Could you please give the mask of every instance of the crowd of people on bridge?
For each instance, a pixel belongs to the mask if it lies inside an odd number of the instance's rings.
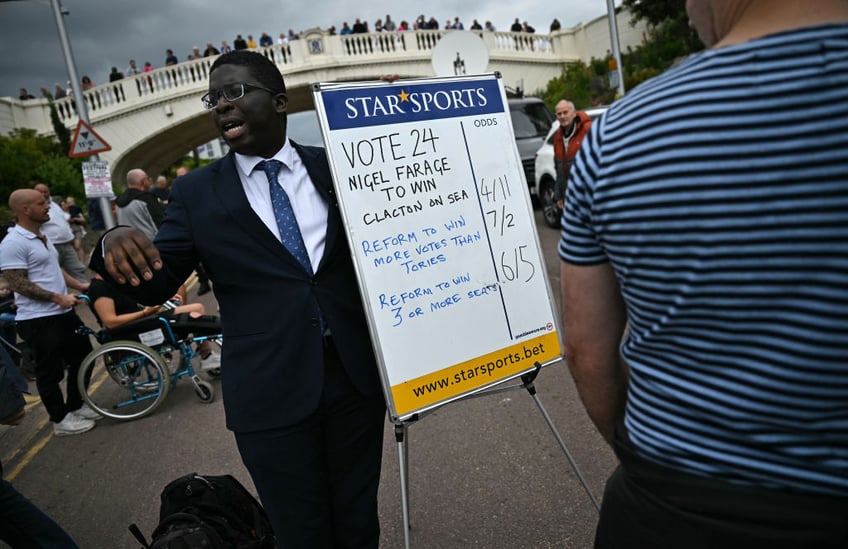
[[[344,21],[338,30],[334,24],[325,30],[330,35],[344,35],[379,32],[399,32],[411,30],[470,30],[495,32],[496,26],[488,19],[482,25],[476,18],[467,28],[458,15],[441,24],[435,16],[418,15],[410,24],[407,20],[396,21],[387,13],[384,18],[377,18],[371,26],[367,20],[356,18],[351,26],[348,21]],[[289,28],[287,32],[280,32],[276,40],[267,32],[262,32],[256,41],[253,34],[237,34],[231,45],[224,39],[217,48],[213,42],[208,42],[203,50],[195,45],[185,57],[186,61],[222,54],[233,50],[252,49],[286,44],[299,39],[301,34]],[[139,67],[135,59],[130,59],[127,67],[122,71],[113,66],[108,76],[110,83],[139,74],[152,71],[156,68],[152,62],[145,61],[143,67]],[[52,92],[45,87],[40,88],[42,96],[57,99],[72,95],[70,82],[65,86],[56,83]],[[526,21],[516,17],[509,27],[509,32],[526,33],[536,33],[535,28]],[[173,66],[181,61],[172,48],[167,48],[165,54],[163,66]],[[97,85],[87,74],[80,79],[83,92]],[[36,98],[22,87],[18,99],[23,100]],[[555,18],[550,25],[550,31],[554,32],[561,29],[561,23]]]

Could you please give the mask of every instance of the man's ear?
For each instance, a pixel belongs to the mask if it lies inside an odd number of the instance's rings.
[[[287,112],[287,105],[288,101],[286,93],[279,93],[274,96],[273,100],[274,100],[275,107],[280,114]]]

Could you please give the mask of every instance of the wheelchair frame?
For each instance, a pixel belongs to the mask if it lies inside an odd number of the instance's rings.
[[[222,347],[222,338],[219,325],[217,333],[194,335],[188,326],[180,326],[179,331],[174,330],[179,318],[151,317],[132,322],[112,330],[103,327],[88,296],[84,294],[77,296],[88,304],[101,328],[96,331],[87,326],[80,329],[82,335],[92,335],[100,345],[87,355],[80,366],[77,382],[82,397],[91,408],[104,416],[123,421],[137,419],[148,415],[160,406],[181,377],[188,377],[193,383],[195,396],[203,403],[211,403],[215,397],[212,385],[199,377],[191,363],[198,354],[195,348],[207,339]],[[220,368],[207,372],[214,377],[220,376]]]

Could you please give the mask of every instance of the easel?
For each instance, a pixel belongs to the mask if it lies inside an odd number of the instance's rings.
[[[576,475],[596,510],[600,510],[599,503],[589,488],[576,463],[562,438],[558,432],[549,415],[538,397],[534,382],[542,367],[540,363],[536,361],[534,369],[520,376],[521,384],[510,385],[503,387],[495,387],[464,397],[464,399],[476,398],[523,388],[527,390],[534,400]],[[395,436],[398,447],[398,452],[402,505],[405,549],[410,549],[410,526],[408,468],[408,426],[427,415],[432,410],[422,414],[415,414],[405,420],[394,423]]]

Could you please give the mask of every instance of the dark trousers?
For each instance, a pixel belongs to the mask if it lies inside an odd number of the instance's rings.
[[[314,413],[298,424],[260,432],[236,433],[236,440],[243,460],[252,477],[262,503],[272,522],[278,547],[302,549],[357,548],[377,548],[379,544],[379,526],[377,512],[377,495],[381,466],[383,434],[386,408],[383,396],[364,398],[351,384],[330,341],[325,347],[325,377],[322,401]]]
[[[681,472],[648,461],[635,453],[623,428],[616,429],[615,451],[621,463],[606,485],[595,542],[595,549],[708,549],[753,549],[848,548],[848,498],[819,496],[737,485]]]
[[[92,349],[88,335],[77,335],[76,330],[84,324],[73,310],[67,313],[17,322],[18,333],[28,344],[34,355],[36,384],[39,394],[52,422],[60,422],[68,412],[79,409],[83,402],[77,384],[77,376],[81,362]],[[65,376],[66,365],[68,378],[66,385],[67,398],[64,397],[60,385]]]
[[[77,549],[78,547],[65,531],[48,516],[21,494],[7,481],[0,479],[0,539],[14,549]],[[2,467],[0,467],[0,475],[2,475]]]

